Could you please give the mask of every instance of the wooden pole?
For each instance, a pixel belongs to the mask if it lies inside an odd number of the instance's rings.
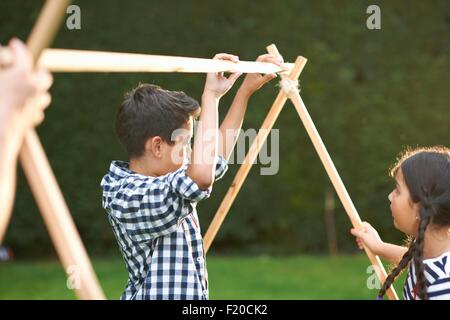
[[[29,183],[59,256],[66,270],[73,270],[69,276],[73,277],[75,294],[81,299],[104,299],[104,295],[99,285],[98,281],[65,202],[42,146],[35,131],[31,128],[26,134],[20,154],[20,160]],[[64,16],[69,0],[47,0],[32,31],[27,44],[36,62],[42,50],[51,43]]]
[[[47,49],[44,52],[38,64],[45,67],[54,72],[173,72],[196,73],[222,72],[267,73],[275,73],[292,69],[293,64],[286,64],[285,69],[271,63],[242,61],[235,63],[229,61],[225,61],[209,59],[141,54],[78,50],[54,49]]]
[[[27,41],[27,45],[32,55],[35,62],[37,62],[43,50],[51,44],[57,32],[64,17],[67,8],[71,1],[69,0],[47,0],[44,5]]]
[[[269,133],[280,113],[287,99],[286,94],[280,91],[273,104],[261,127],[247,154],[223,200],[212,221],[204,237],[204,244],[205,252],[208,252],[209,248],[232,205],[248,174]],[[299,77],[307,61],[304,57],[298,57],[288,78],[295,80]]]
[[[217,72],[229,72],[258,73],[265,74],[270,73],[289,72],[292,68],[294,64],[290,63],[283,64],[283,68],[271,63],[243,61],[236,63],[228,61],[198,58],[142,54],[81,50],[57,49],[47,49],[43,51],[38,62],[38,66],[53,72],[160,72],[204,73]],[[6,65],[11,59],[11,55],[7,48],[2,48],[0,52],[1,61]]]
[[[351,221],[352,225],[356,228],[361,228],[361,220],[357,211],[351,199],[323,142],[305,106],[297,90],[289,91],[289,97],[296,109],[314,146],[337,193]],[[375,255],[366,247],[364,249],[375,270],[375,271],[382,284],[386,280],[387,275],[383,265],[379,257]],[[392,286],[387,292],[389,299],[394,300],[398,300],[398,296]]]

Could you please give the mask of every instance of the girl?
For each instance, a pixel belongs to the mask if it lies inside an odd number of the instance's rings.
[[[407,151],[400,159],[391,171],[391,176],[395,177],[397,187],[388,196],[395,227],[410,236],[411,240],[408,248],[383,242],[374,228],[369,223],[364,222],[361,229],[352,229],[351,232],[355,237],[360,250],[364,245],[374,253],[398,265],[388,276],[377,297],[382,298],[397,276],[409,265],[407,279],[403,289],[404,298],[408,300],[423,299],[450,299],[450,149],[443,147],[434,147]]]

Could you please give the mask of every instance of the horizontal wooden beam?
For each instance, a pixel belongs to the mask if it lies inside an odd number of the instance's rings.
[[[289,72],[293,66],[292,62],[284,64],[282,68],[272,63],[242,61],[235,63],[228,61],[198,58],[156,55],[82,50],[58,49],[46,49],[42,53],[38,62],[38,66],[46,68],[52,72],[171,72],[194,73],[225,72],[259,73],[264,74],[272,73]],[[11,58],[7,49],[3,48],[0,52],[0,59],[3,65],[7,65]]]

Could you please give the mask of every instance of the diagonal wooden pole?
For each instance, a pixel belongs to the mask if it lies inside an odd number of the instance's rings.
[[[59,256],[70,278],[72,287],[79,299],[101,299],[105,298],[81,240],[46,156],[35,130],[30,129],[25,136],[20,155],[20,160],[29,183]],[[27,44],[36,62],[43,49],[51,43],[63,19],[69,0],[47,0],[29,37]]]
[[[298,90],[291,90],[286,93],[294,105],[309,136],[313,144],[338,195],[340,200],[343,205],[352,224],[356,228],[361,228],[362,221],[354,205],[338,172],[309,114],[308,111],[301,98]],[[384,283],[387,276],[386,272],[380,258],[373,253],[367,248],[367,247],[363,247],[381,283]],[[386,292],[390,300],[398,300],[398,297],[392,285],[391,288]],[[274,45],[271,49],[272,53],[280,57],[282,57]]]
[[[204,237],[204,244],[205,252],[208,252],[209,248],[232,205],[248,174],[269,133],[280,113],[287,99],[286,94],[280,91],[273,104],[248,152],[234,179],[212,221]],[[295,80],[299,77],[307,61],[304,57],[298,57],[289,75],[290,79]]]
[[[289,93],[289,97],[296,109],[314,146],[336,191],[340,200],[343,205],[348,216],[352,224],[355,228],[361,228],[362,221],[346,189],[328,152],[298,92],[299,91],[294,91]],[[366,247],[364,249],[378,277],[383,284],[386,279],[387,275],[383,265],[379,257],[377,256]],[[392,300],[398,300],[398,297],[392,285],[387,292],[387,296]]]

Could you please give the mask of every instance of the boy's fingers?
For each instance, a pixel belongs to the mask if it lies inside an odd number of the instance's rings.
[[[231,54],[223,53],[218,53],[220,54],[216,54],[213,59],[220,60],[226,60],[231,61],[236,63],[239,62],[239,57]]]
[[[283,62],[282,58],[280,58],[272,54],[265,54],[258,56],[257,61],[259,62],[269,60],[271,60]]]
[[[279,58],[274,55],[270,54],[266,54],[259,56],[256,61],[259,62],[264,62],[273,63],[280,66],[283,62],[283,60]]]
[[[262,79],[261,83],[264,84],[268,82],[277,77],[277,75],[275,74],[265,74],[262,78]]]
[[[276,57],[271,54],[264,54],[259,56],[258,57],[256,60],[258,62],[262,62],[266,60],[264,59],[274,58]]]

